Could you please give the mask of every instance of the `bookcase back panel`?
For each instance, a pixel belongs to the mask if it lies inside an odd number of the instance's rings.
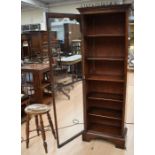
[[[119,94],[123,94],[123,92],[124,84],[122,83],[108,82],[107,80],[106,82],[100,81],[93,81],[89,80],[91,81],[87,81],[86,85],[87,89],[86,87],[87,93],[95,92],[93,91],[100,93],[110,93]]]
[[[85,27],[86,35],[93,34],[102,34],[100,33],[107,34],[124,34],[125,30],[125,14],[123,13],[111,13],[109,14],[96,14],[89,16],[91,15],[85,15]]]
[[[121,128],[110,126],[105,125],[96,123],[89,123],[88,121],[88,130],[93,131],[99,132],[104,134],[111,135],[115,135],[118,136],[116,135],[120,136],[121,134]]]
[[[85,55],[89,57],[124,57],[125,55],[125,41],[124,37],[100,37],[96,38],[85,38]]]
[[[121,120],[122,114],[123,113],[117,110],[103,108],[99,108],[95,107],[93,108],[88,108],[88,110],[87,111],[89,115],[91,115],[99,117],[103,117],[108,119]]]
[[[106,118],[100,117],[89,115],[88,114],[88,119],[90,123],[97,123],[103,125],[107,125],[115,127],[121,127],[121,121],[117,120],[108,119]]]
[[[122,105],[123,101],[122,103],[120,102],[111,101],[97,100],[92,100],[88,99],[87,101],[88,109],[89,107],[92,108],[94,107],[97,108],[95,107],[99,108],[103,108],[117,110],[122,110]]]
[[[117,101],[122,102],[123,100],[123,94],[108,93],[103,93],[95,92],[95,90],[92,92],[88,92],[87,95],[88,99],[100,99],[98,100],[105,99],[111,99],[113,101]]]
[[[121,62],[117,61],[119,62],[108,61],[110,62],[106,61],[87,61],[86,65],[88,65],[86,72],[86,74],[90,74],[103,75],[116,75],[123,76],[124,74],[124,68],[122,67],[124,63],[123,61]]]

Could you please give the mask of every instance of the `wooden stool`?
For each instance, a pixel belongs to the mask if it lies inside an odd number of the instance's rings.
[[[27,113],[26,124],[26,146],[28,149],[29,145],[29,122],[32,115],[33,115],[35,116],[35,120],[36,128],[38,136],[39,136],[39,131],[41,131],[41,133],[43,141],[43,145],[46,153],[48,153],[46,140],[46,136],[44,128],[44,125],[42,117],[43,114],[47,114],[47,116],[52,132],[55,139],[56,139],[56,137],[53,125],[50,114],[49,115],[50,107],[48,105],[40,104],[31,104],[33,105],[28,105],[25,109],[26,115]],[[40,119],[40,128],[39,125],[38,116]]]

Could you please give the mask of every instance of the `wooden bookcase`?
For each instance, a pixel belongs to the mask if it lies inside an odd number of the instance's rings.
[[[52,99],[52,95],[50,91],[48,91],[51,85],[50,78],[48,74],[49,74],[50,70],[49,64],[25,64],[25,65],[21,67],[22,81],[21,88],[23,93],[28,95],[30,100],[30,103],[37,103],[50,104]]]
[[[28,32],[23,32],[21,35],[21,40],[22,48],[21,46],[22,52],[22,59],[26,58],[33,59],[37,58],[41,60],[42,62],[43,60],[43,59],[48,57],[48,32],[46,31],[26,31]],[[50,33],[51,39],[51,43],[54,44],[58,44],[56,31],[51,31]],[[24,42],[27,42],[26,46],[24,46]]]
[[[76,39],[81,39],[80,27],[79,24],[70,24],[66,23],[65,25],[64,23],[64,47],[66,51],[71,52],[71,48],[72,40],[76,40],[74,39],[78,40]]]
[[[83,140],[90,141],[91,139],[102,138],[111,142],[115,144],[115,146],[121,148],[125,148],[125,139],[127,130],[124,123],[125,111],[126,90],[127,72],[127,66],[128,44],[128,12],[130,5],[126,4],[127,5],[105,6],[99,7],[77,8],[80,12],[81,16],[82,31],[83,39],[82,49],[83,57],[83,71],[84,83],[83,88],[84,96],[84,121],[85,127],[83,135]]]

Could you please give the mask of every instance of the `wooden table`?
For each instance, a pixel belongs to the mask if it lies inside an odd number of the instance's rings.
[[[27,95],[30,95],[30,101],[32,102],[43,103],[48,104],[51,100],[51,94],[49,93],[45,93],[44,91],[46,87],[50,86],[50,80],[49,78],[45,79],[45,74],[49,72],[50,70],[49,64],[25,64],[25,65],[21,67],[22,75],[24,75],[25,81],[26,82],[22,83],[22,86],[33,86],[30,88],[33,88],[33,93]]]
[[[62,62],[60,63],[63,65],[73,65],[78,63],[81,62],[81,55],[74,55],[73,56],[65,57],[61,57],[61,60],[57,60]]]
[[[61,60],[57,60],[62,63],[60,64],[62,65],[66,65],[71,67],[69,68],[73,71],[71,71],[72,75],[76,77],[76,81],[79,81],[77,80],[78,76],[80,76],[81,78],[82,74],[83,73],[79,73],[79,75],[78,74],[78,63],[80,66],[79,65],[80,70],[82,70],[81,63],[82,56],[78,54],[77,54],[75,55],[74,55],[66,57],[61,57]]]

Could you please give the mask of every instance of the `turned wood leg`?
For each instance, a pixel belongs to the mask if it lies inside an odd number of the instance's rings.
[[[40,116],[40,120],[41,132],[43,141],[43,145],[46,153],[48,153],[47,146],[46,137],[44,127],[42,116],[43,115],[38,115]]]
[[[29,125],[30,117],[27,113],[26,120],[26,148],[30,147],[29,146]]]
[[[50,114],[49,113],[48,111],[47,114],[47,115],[50,126],[54,137],[56,140],[56,136],[53,124],[51,118]]]
[[[38,115],[35,115],[35,121],[37,134],[39,137],[39,124],[38,119]]]

